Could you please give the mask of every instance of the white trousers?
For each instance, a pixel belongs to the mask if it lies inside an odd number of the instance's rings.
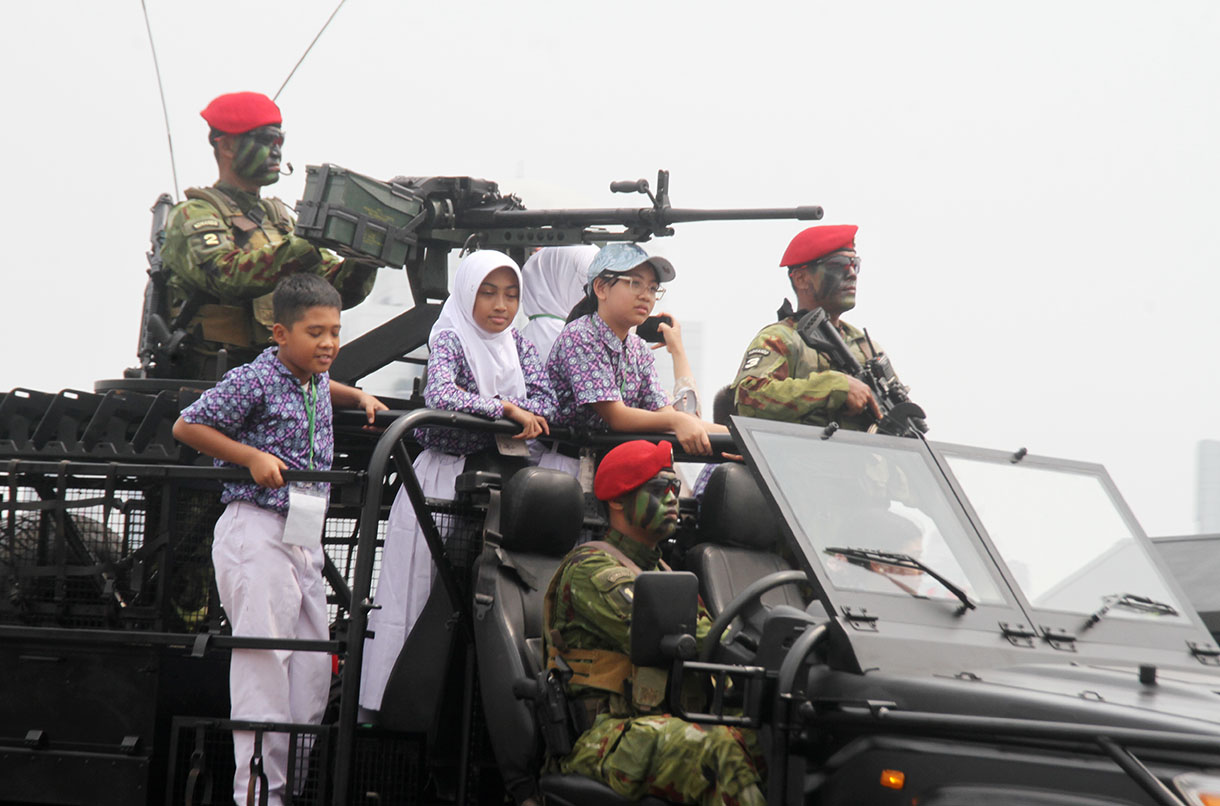
[[[212,555],[221,603],[236,636],[324,640],[329,638],[321,548],[309,550],[282,542],[285,517],[248,502],[231,502],[216,524]],[[231,715],[232,719],[316,724],[321,721],[329,689],[332,661],[327,653],[234,649],[231,656],[230,677]],[[262,755],[271,806],[283,804],[289,750],[287,733],[263,733]],[[253,731],[234,731],[235,764],[234,799],[239,806],[246,804],[254,737]],[[305,753],[297,761],[296,790],[303,782],[309,759]]]
[[[388,517],[378,580],[374,601],[381,608],[370,612],[368,627],[375,635],[365,639],[361,676],[360,706],[369,710],[380,710],[387,681],[405,642],[430,595],[435,569],[431,554],[412,506],[404,490],[400,488]],[[455,496],[455,481],[464,469],[466,457],[426,449],[417,458],[413,465],[425,497],[452,500]]]
[[[542,454],[535,462],[539,467],[559,470],[580,480],[580,459],[563,455],[552,449]]]

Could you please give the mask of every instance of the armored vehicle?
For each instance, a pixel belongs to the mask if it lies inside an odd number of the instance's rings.
[[[171,440],[172,421],[208,382],[165,375],[183,338],[158,303],[154,262],[138,376],[54,394],[15,388],[0,400],[0,804],[226,804],[231,790],[233,728],[292,736],[293,804],[493,803],[614,804],[627,802],[597,781],[539,771],[574,729],[561,681],[541,660],[541,598],[565,552],[606,527],[574,478],[504,460],[461,475],[453,502],[426,499],[411,466],[417,428],[452,427],[511,434],[517,426],[395,400],[370,434],[354,412],[336,413],[336,462],[332,471],[285,475],[333,484],[324,537],[332,635],[326,642],[232,636],[216,595],[208,556],[221,479],[242,474],[212,467]],[[758,729],[766,752],[768,801],[773,804],[1201,804],[1220,803],[1220,651],[1100,466],[930,442],[918,430],[865,434],[734,417],[731,437],[714,437],[716,450],[743,455],[716,468],[701,500],[683,499],[681,528],[665,549],[676,572],[639,577],[633,620],[633,659],[710,681],[708,708],[685,718]],[[371,339],[356,343],[332,375],[351,382],[422,344],[443,292],[443,254],[461,244],[607,239],[587,228],[631,219],[619,237],[645,238],[669,227],[667,193],[633,217],[618,211],[522,211],[493,187],[454,180],[397,182],[412,215],[365,246],[369,217],[326,229],[324,202],[350,215],[323,183],[315,196],[314,237],[333,246],[405,261],[418,305]],[[369,611],[374,608],[384,519],[399,488],[415,508],[437,568],[437,583],[397,662],[377,717],[360,713],[357,698]],[[233,722],[227,718],[227,659],[234,648],[329,652],[335,669],[331,706],[322,725]],[[689,638],[696,590],[716,620],[697,658]],[[631,436],[563,433],[555,435],[592,456]],[[503,229],[492,208],[531,213]]]

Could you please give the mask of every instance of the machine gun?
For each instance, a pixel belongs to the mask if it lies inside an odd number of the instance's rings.
[[[161,194],[151,208],[152,220],[147,272],[149,279],[145,288],[137,350],[140,366],[124,371],[127,378],[141,378],[162,375],[172,365],[174,357],[180,353],[187,335],[183,329],[173,327],[168,319],[168,301],[166,297],[167,272],[163,265],[161,253],[165,238],[165,229],[169,213],[174,203],[170,194]]]
[[[837,329],[820,306],[804,314],[797,322],[797,331],[808,346],[817,351],[829,355],[834,368],[863,382],[871,389],[883,416],[868,429],[870,433],[881,433],[896,436],[915,436],[927,432],[926,415],[922,408],[908,399],[909,388],[898,380],[888,356],[876,354],[869,340],[870,351],[874,356],[862,365],[853,355]]]
[[[530,248],[625,241],[640,242],[674,233],[673,224],[696,221],[776,219],[819,220],[823,213],[821,206],[751,209],[677,209],[670,204],[668,171],[658,171],[655,193],[646,179],[610,183],[611,192],[645,194],[652,206],[638,208],[562,209],[528,210],[516,195],[501,193],[496,182],[468,177],[397,177],[385,183],[329,164],[308,167],[304,197],[297,204],[296,234],[343,255],[405,268],[416,306],[346,345],[331,368],[331,377],[350,384],[422,346],[447,294],[447,256],[452,249],[498,249],[523,263]]]

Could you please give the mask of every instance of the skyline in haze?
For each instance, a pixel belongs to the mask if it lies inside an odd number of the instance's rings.
[[[670,171],[672,204],[685,207],[825,206],[827,223],[857,223],[863,268],[858,309],[845,318],[870,330],[928,415],[933,439],[1103,463],[1150,534],[1193,532],[1196,445],[1220,435],[1207,406],[1220,393],[1220,377],[1209,361],[1216,334],[1218,179],[1220,9],[1203,0],[1147,6],[1132,2],[753,4],[625,2],[613,5],[479,2],[435,5],[349,0],[278,99],[285,116],[285,156],[297,169],[271,190],[290,204],[301,198],[306,164],[330,162],[371,176],[465,174],[492,179],[533,207],[636,205],[607,191],[608,182]],[[8,161],[3,215],[7,268],[0,388],[84,388],[133,364],[152,202],[172,187],[164,124],[140,4],[74,1],[6,6],[3,99],[11,121],[0,136]],[[206,7],[149,0],[182,188],[214,182],[215,169],[198,112],[216,94],[245,88],[273,94],[337,3],[305,0],[290,6],[219,0]],[[704,401],[734,375],[745,346],[790,292],[778,258],[802,222],[688,223],[645,247],[674,261],[678,274],[663,304],[683,321],[702,322]],[[384,269],[378,282],[402,300],[403,275]],[[371,325],[359,308],[346,316],[345,336]]]

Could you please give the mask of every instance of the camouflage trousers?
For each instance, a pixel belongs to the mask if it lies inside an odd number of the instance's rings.
[[[753,731],[719,726],[702,726],[668,715],[622,718],[603,714],[598,716],[592,727],[579,737],[572,752],[560,761],[561,772],[580,775],[604,782],[620,795],[635,800],[649,795],[675,802],[705,806],[764,806],[756,735]]]

